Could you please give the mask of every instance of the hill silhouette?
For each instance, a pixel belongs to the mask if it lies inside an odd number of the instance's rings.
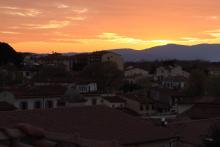
[[[0,66],[7,65],[5,64],[12,63],[16,65],[19,65],[21,63],[22,59],[21,55],[15,51],[15,49],[8,44],[3,42],[0,42]]]
[[[123,56],[126,62],[127,61],[139,61],[144,60],[148,61],[161,60],[170,60],[174,59],[179,60],[199,60],[216,61],[220,61],[220,44],[201,44],[189,46],[185,45],[171,44],[170,44],[162,46],[158,46],[142,50],[126,49],[116,49],[110,50]]]

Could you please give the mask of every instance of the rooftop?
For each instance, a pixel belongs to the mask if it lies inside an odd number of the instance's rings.
[[[28,123],[35,126],[45,128],[49,131],[73,135],[73,134],[78,133],[82,137],[86,139],[91,139],[103,141],[110,140],[114,140],[118,141],[121,145],[132,144],[137,144],[145,142],[149,142],[169,139],[174,137],[170,131],[164,127],[156,126],[152,123],[126,114],[118,110],[116,110],[102,106],[95,106],[93,107],[89,106],[87,107],[61,108],[57,109],[39,110],[16,111],[10,112],[0,112],[1,119],[0,120],[0,126],[5,127],[9,127],[13,126],[17,123]]]
[[[209,119],[193,120],[177,122],[172,123],[168,124],[168,128],[170,128],[172,132],[173,132],[178,136],[180,137],[180,141],[189,144],[196,146],[199,146],[203,144],[206,137],[210,136],[215,126],[216,128],[220,127],[220,118],[216,118],[214,119]]]

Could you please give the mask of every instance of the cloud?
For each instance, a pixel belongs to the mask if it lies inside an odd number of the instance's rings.
[[[82,21],[86,19],[86,17],[82,16],[77,16],[73,17],[65,17],[68,19],[73,20]]]
[[[73,9],[72,11],[78,14],[82,14],[88,12],[88,9],[87,8],[84,8],[80,9]]]
[[[101,39],[107,40],[113,42],[122,43],[135,44],[139,44],[154,43],[169,43],[172,41],[168,40],[145,40],[129,37],[125,36],[121,36],[117,34],[113,33],[103,33],[97,36]]]
[[[10,15],[25,17],[34,17],[40,15],[41,13],[39,10],[35,9],[29,9],[17,7],[3,6],[1,7],[0,8],[0,9],[4,9],[3,13]]]
[[[194,16],[197,18],[201,19],[201,18],[206,20],[209,21],[214,21],[219,19],[219,16]]]
[[[70,23],[70,21],[62,21],[50,20],[52,21],[48,21],[50,22],[46,24],[22,24],[27,27],[29,28],[27,29],[51,29],[62,28],[68,26]]]
[[[57,4],[57,8],[62,9],[69,8],[69,6],[64,4]]]
[[[193,37],[182,37],[184,38],[180,38],[180,39],[176,41],[179,42],[196,42],[201,40],[201,39]]]
[[[0,9],[7,9],[12,10],[16,10],[21,9],[17,7],[5,6],[1,6]]]
[[[220,29],[215,29],[217,30],[213,30],[205,31],[205,33],[216,38],[220,38]]]
[[[14,34],[12,35],[22,34],[20,32],[16,32],[8,31],[1,31],[0,33],[5,34]]]
[[[209,17],[208,18],[208,19],[215,20],[216,20],[220,17],[216,16],[211,16]]]

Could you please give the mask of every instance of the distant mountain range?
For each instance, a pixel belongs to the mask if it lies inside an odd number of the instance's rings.
[[[142,50],[128,49],[118,49],[108,50],[119,54],[123,56],[125,61],[144,61],[163,60],[170,60],[174,59],[181,60],[205,60],[214,62],[215,61],[220,61],[220,44],[202,44],[190,46],[181,45],[173,44],[169,44],[167,45],[154,47],[147,49]]]
[[[119,54],[123,57],[125,61],[130,61],[134,62],[143,61],[166,60],[170,60],[174,59],[179,60],[205,60],[214,62],[215,61],[220,61],[220,44],[201,44],[189,46],[183,45],[171,44],[170,44],[162,46],[158,46],[142,50],[138,50],[126,48],[114,49],[108,50]],[[18,62],[19,58],[18,55],[15,50],[6,43],[1,43],[0,41],[0,63],[6,62],[10,61],[14,62]],[[73,52],[71,53],[64,53],[64,55],[73,55],[78,54]],[[47,55],[45,54],[41,54],[43,55],[37,54],[41,56]]]

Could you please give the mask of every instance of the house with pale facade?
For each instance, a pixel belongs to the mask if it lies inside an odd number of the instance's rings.
[[[183,70],[181,66],[175,65],[177,66],[161,66],[157,68],[155,73],[154,78],[155,80],[159,81],[165,78],[170,77],[175,77],[179,76],[187,78],[189,78],[190,75],[187,71]]]
[[[125,107],[126,103],[126,100],[125,100],[119,96],[102,96],[102,104],[111,108],[120,108],[120,109]]]
[[[128,67],[124,72],[125,79],[127,80],[131,83],[137,83],[135,82],[141,79],[146,78],[152,77],[151,76],[148,71],[145,70],[140,68]]]
[[[167,77],[163,79],[160,81],[160,85],[164,88],[175,89],[183,89],[187,87],[188,79],[182,76],[170,76],[168,77]]]
[[[83,82],[85,83],[80,83],[76,84],[76,89],[81,93],[94,93],[98,91],[97,83],[93,82],[85,82],[87,83]]]
[[[143,116],[155,113],[156,112],[154,108],[154,102],[146,96],[144,95],[132,94],[129,94],[121,96],[126,102],[126,103],[125,107],[133,111],[142,116]]]
[[[64,94],[66,90],[66,88],[65,87],[57,86],[39,86],[35,87],[31,87],[33,88],[25,87],[13,89],[6,89],[0,93],[0,101],[9,103],[10,104],[14,106],[19,110],[29,110],[38,109],[57,108],[58,106],[58,102]]]

